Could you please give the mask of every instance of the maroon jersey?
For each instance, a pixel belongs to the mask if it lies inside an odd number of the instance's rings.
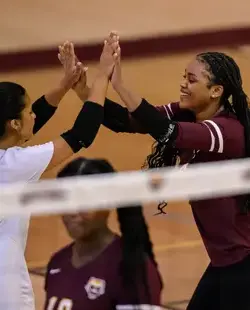
[[[85,309],[92,310],[108,310],[115,309],[119,310],[132,309],[149,309],[156,310],[160,309],[160,299],[161,287],[159,275],[156,266],[148,258],[147,263],[148,284],[149,285],[152,307],[148,308],[148,299],[144,292],[144,289],[139,290],[140,307],[133,304],[133,299],[123,285],[119,269],[122,256],[122,252],[121,239],[118,237],[96,258],[80,268],[73,268],[71,261],[73,243],[58,252],[53,256],[48,265],[45,285],[46,297],[45,310],[81,310]],[[139,289],[144,283],[138,283]]]
[[[193,113],[187,110],[181,109],[178,102],[174,102],[167,105],[159,106],[155,108],[170,119],[178,122],[178,136],[175,142],[175,146],[178,150],[177,164],[182,165],[182,169],[191,163],[199,163],[241,158],[244,157],[245,152],[244,133],[244,128],[236,118],[235,115],[222,111],[210,120],[206,120],[202,122],[196,122]],[[241,202],[238,197],[225,197],[223,198],[209,199],[190,202],[192,207],[194,217],[211,261],[214,266],[225,266],[241,260],[250,253],[250,215],[241,215],[239,206]],[[149,133],[138,120],[138,119],[131,115],[126,120],[126,126],[123,127],[123,132]],[[115,108],[123,111],[124,115],[128,115],[127,109],[121,107],[113,102],[108,112],[115,118],[118,114]],[[122,124],[122,117],[120,121]]]
[[[240,213],[240,205],[241,201],[239,197],[225,197],[223,198],[209,199],[190,202],[196,223],[212,263],[215,266],[223,266],[235,263],[241,260],[250,253],[250,215],[244,215]],[[225,111],[221,111],[211,119],[196,123],[186,122],[178,122],[178,136],[175,142],[175,146],[179,149],[180,155],[178,159],[178,164],[185,168],[190,163],[200,163],[240,158],[244,157],[245,151],[244,128],[233,114],[228,113]],[[178,104],[172,104],[160,108],[161,112],[166,114],[170,119],[179,112]]]

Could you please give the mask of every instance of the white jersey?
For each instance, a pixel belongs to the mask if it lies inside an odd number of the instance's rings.
[[[16,216],[7,217],[0,217],[0,305],[0,309],[11,310],[35,310],[33,291],[27,267],[24,256],[29,224],[29,216]],[[42,174],[46,169],[52,158],[54,150],[54,144],[51,142],[45,144],[36,146],[23,148],[19,147],[13,147],[6,150],[0,149],[0,184],[12,183],[18,181],[24,181],[31,182],[38,181]]]

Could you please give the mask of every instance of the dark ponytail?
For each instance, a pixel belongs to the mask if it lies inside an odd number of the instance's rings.
[[[174,166],[176,162],[177,157],[179,154],[179,150],[172,146],[171,147],[167,144],[164,143],[154,142],[152,148],[151,154],[148,155],[145,162],[142,167],[142,169],[152,169],[164,167]],[[173,121],[191,122],[195,122],[195,117],[194,113],[190,111],[185,109],[181,110],[173,117]],[[158,204],[158,210],[155,214],[155,215],[166,214],[165,209],[167,205],[167,201],[163,201]]]
[[[147,272],[147,259],[151,259],[156,268],[158,267],[155,257],[151,240],[149,234],[148,228],[144,218],[143,211],[141,206],[132,206],[134,207],[119,208],[117,209],[118,219],[122,236],[123,250],[123,258],[121,266],[121,273],[123,277],[124,286],[132,291],[131,292],[134,297],[134,303],[139,303],[138,296],[138,282],[141,288],[144,288],[144,294],[148,299],[147,303],[151,304],[151,297],[148,283]],[[161,276],[159,273],[160,280],[163,287]],[[144,287],[142,287],[142,283],[144,283]]]
[[[208,52],[197,55],[197,60],[203,63],[210,74],[211,75],[210,80],[211,85],[222,85],[224,89],[223,94],[221,99],[221,103],[228,112],[234,113],[239,121],[242,125],[244,129],[245,139],[245,146],[246,152],[245,157],[250,157],[250,115],[247,96],[243,90],[241,73],[239,68],[235,61],[229,56],[223,53],[215,52]],[[250,209],[250,195],[248,195],[243,197],[241,208],[244,213],[248,213]]]
[[[0,109],[1,107],[0,116],[0,139],[4,136],[6,128],[6,125],[7,121],[14,119],[20,119],[22,110],[25,108],[25,104],[24,97],[26,92],[24,88],[20,85],[15,83],[9,82],[0,82]]]

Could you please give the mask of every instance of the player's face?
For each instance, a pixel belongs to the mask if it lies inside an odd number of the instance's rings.
[[[73,214],[68,214],[63,216],[62,218],[65,226],[71,238],[75,240],[78,239],[86,239],[96,235],[97,234],[105,228],[107,227],[107,220],[109,215],[109,211],[99,211],[95,212],[84,212]]]
[[[180,107],[188,109],[198,113],[211,103],[212,90],[209,86],[209,74],[205,68],[204,64],[195,59],[189,63],[185,71],[180,87]]]
[[[22,112],[21,115],[21,126],[20,135],[22,140],[25,141],[29,140],[32,137],[33,133],[33,129],[35,121],[36,116],[32,110],[32,104],[30,99],[28,95],[26,93],[25,98],[25,107]]]

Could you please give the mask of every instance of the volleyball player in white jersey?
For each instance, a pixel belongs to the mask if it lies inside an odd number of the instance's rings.
[[[34,106],[38,115],[37,121],[29,98],[25,89],[18,84],[7,82],[0,82],[0,184],[21,181],[33,182],[39,179],[43,172],[47,171],[61,163],[76,152],[91,145],[103,120],[103,106],[110,76],[114,66],[114,62],[108,51],[109,46],[105,44],[100,59],[99,70],[86,99],[82,93],[84,104],[72,128],[54,140],[45,144],[29,147],[22,147],[23,143],[31,138],[33,131],[37,131],[52,114],[48,103],[55,101],[63,94],[63,90],[58,90],[46,97]],[[28,228],[29,218],[21,216],[4,217],[0,215],[0,309],[7,310],[35,310],[33,292],[24,256]],[[73,45],[66,45],[67,55],[65,70],[69,78],[69,88],[79,79],[81,72],[81,63],[75,64]]]

